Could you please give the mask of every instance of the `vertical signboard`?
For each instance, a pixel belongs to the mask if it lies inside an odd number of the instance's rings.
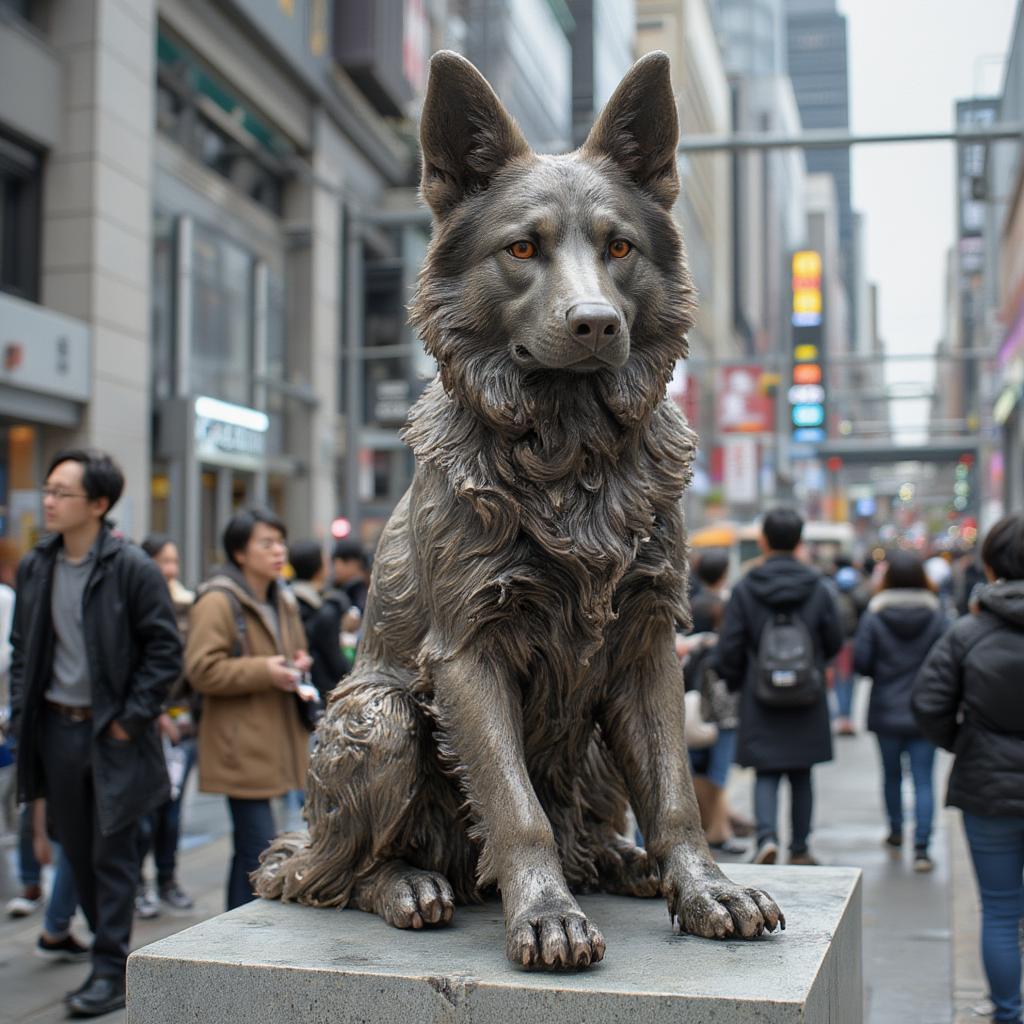
[[[824,354],[822,264],[821,253],[811,250],[794,252],[792,264],[792,375],[788,394],[793,442],[798,445],[811,445],[824,442],[827,436],[824,373]]]

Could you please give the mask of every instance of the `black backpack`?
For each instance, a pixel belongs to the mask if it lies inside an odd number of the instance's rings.
[[[813,640],[806,624],[795,609],[775,609],[761,633],[758,651],[755,695],[763,705],[778,708],[804,708],[814,705],[820,700],[824,690],[823,671],[818,667]]]

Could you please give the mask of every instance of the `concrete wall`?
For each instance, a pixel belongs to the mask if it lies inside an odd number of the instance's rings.
[[[94,335],[93,393],[82,428],[72,440],[109,450],[117,456],[127,476],[126,492],[114,515],[125,531],[138,538],[149,528],[150,405],[149,284],[151,254],[151,200],[156,0],[63,0],[52,8],[49,41],[62,69],[60,98],[61,120],[59,140],[51,152],[44,181],[41,298],[43,305],[92,324]]]

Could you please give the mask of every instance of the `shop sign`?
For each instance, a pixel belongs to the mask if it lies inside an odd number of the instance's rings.
[[[759,470],[757,441],[752,437],[735,436],[724,439],[723,488],[726,500],[731,504],[747,505],[756,503],[758,499],[758,484]]]
[[[409,382],[405,380],[385,380],[377,382],[373,412],[373,421],[379,424],[403,424],[407,416],[412,403]]]
[[[768,433],[774,429],[774,405],[764,385],[764,374],[759,366],[734,366],[721,369],[718,390],[718,428],[723,433]]]
[[[9,295],[0,294],[0,384],[77,402],[87,402],[90,397],[90,354],[91,332],[87,324]]]
[[[266,437],[269,426],[269,418],[266,413],[207,397],[195,399],[194,436],[196,456],[198,460],[212,463],[261,462],[266,456]]]

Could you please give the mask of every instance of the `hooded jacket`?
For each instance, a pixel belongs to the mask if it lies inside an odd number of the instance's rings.
[[[201,790],[244,799],[265,799],[304,787],[308,758],[308,734],[302,722],[296,696],[274,686],[267,659],[280,654],[290,659],[307,645],[294,596],[282,583],[273,583],[267,596],[277,610],[280,638],[273,622],[254,597],[239,570],[232,566],[220,570],[201,586],[191,613],[185,660],[189,683],[203,696],[203,712],[199,727],[199,773]],[[235,606],[226,591],[231,593],[240,607],[246,633],[243,644],[238,634]]]
[[[854,671],[873,678],[868,715],[868,729],[879,733],[918,737],[920,733],[911,709],[911,694],[917,673],[934,644],[945,630],[946,621],[937,596],[927,589],[886,589],[873,597],[857,628],[854,645]]]
[[[308,645],[309,652],[313,660],[312,679],[323,701],[339,682],[351,669],[351,664],[341,649],[341,621],[352,606],[348,596],[341,589],[331,589],[321,592],[306,580],[292,583],[292,591],[297,599],[300,614]]]
[[[947,804],[979,815],[1024,817],[1024,694],[1021,669],[1024,664],[1024,579],[994,583],[979,592],[980,614],[961,617],[936,644],[917,677],[912,694],[912,709],[922,731],[934,742],[956,754],[949,781]]]
[[[775,555],[768,558],[738,582],[727,605],[716,653],[717,671],[733,690],[741,690],[740,717],[736,759],[739,764],[764,771],[799,770],[832,758],[831,730],[825,689],[817,703],[805,708],[770,708],[756,699],[755,683],[761,634],[771,615],[781,609],[791,609],[805,622],[814,644],[817,663],[822,670],[841,648],[844,636],[834,597],[820,573],[789,555]]]
[[[104,527],[95,544],[95,563],[82,598],[83,631],[91,670],[92,774],[100,832],[108,836],[154,810],[169,798],[169,786],[161,743],[154,724],[169,691],[181,673],[182,655],[170,595],[156,564],[138,548],[123,542]],[[62,537],[55,535],[45,538],[23,560],[18,570],[17,597],[11,640],[13,651],[11,670],[12,731],[18,738],[18,795],[23,803],[46,795],[46,767],[41,754],[41,731],[45,692],[50,681],[54,644],[51,603],[54,568]],[[132,737],[127,743],[111,738],[106,731],[115,719]]]

